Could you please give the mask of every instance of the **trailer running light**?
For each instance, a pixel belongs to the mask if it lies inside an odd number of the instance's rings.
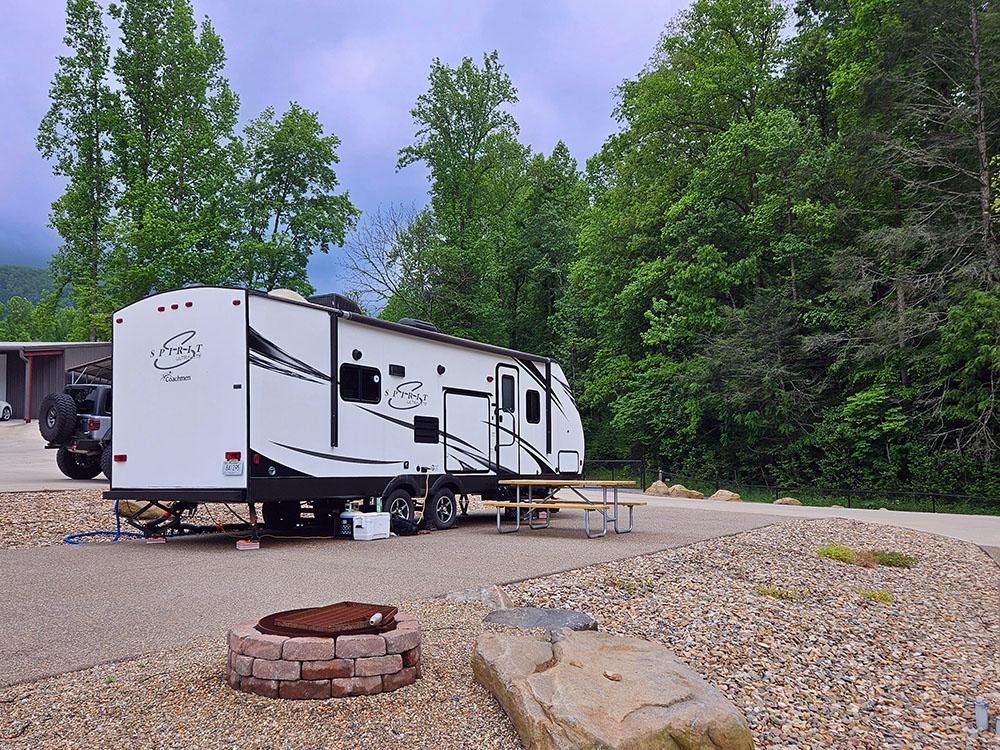
[[[123,319],[121,318],[117,318],[116,321],[116,323],[120,324],[123,323]]]
[[[241,456],[241,451],[231,451],[225,453],[225,460],[229,461],[233,461],[240,460]]]
[[[87,429],[91,431],[95,431],[100,429],[100,420],[96,418],[89,418],[87,421]]]
[[[158,312],[164,312],[166,308],[164,306],[160,306],[157,308]]]
[[[259,465],[260,461],[260,455],[258,454],[254,454],[253,457],[253,462],[255,465]]]
[[[179,307],[180,306],[176,303],[172,304],[170,306],[172,310],[177,310]]]
[[[189,308],[192,307],[193,303],[191,301],[187,301],[186,303],[185,301],[185,307]]]
[[[121,463],[127,461],[127,454],[115,454],[112,461]]]
[[[235,306],[239,306],[241,303],[239,299],[234,299],[232,303]]]

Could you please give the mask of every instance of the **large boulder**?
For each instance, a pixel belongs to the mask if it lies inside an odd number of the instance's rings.
[[[483,633],[476,642],[471,664],[476,680],[494,695],[511,719],[527,750],[559,750],[573,748],[616,748],[642,750],[750,750],[754,743],[744,718],[732,704],[663,646],[643,640],[593,631],[564,630],[542,635]]]
[[[719,489],[708,498],[711,500],[718,500],[730,502],[741,502],[742,498],[739,494],[723,489]]]
[[[773,504],[784,505],[797,506],[801,506],[802,504],[799,500],[793,497],[783,497],[775,500]]]
[[[704,499],[704,494],[698,491],[686,488],[683,484],[673,484],[668,489],[669,496],[693,499]]]
[[[669,487],[661,480],[657,480],[644,490],[644,494],[664,496],[669,496]]]

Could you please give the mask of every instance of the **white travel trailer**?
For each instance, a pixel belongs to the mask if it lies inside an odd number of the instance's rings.
[[[191,287],[153,295],[116,312],[113,324],[113,473],[108,498],[195,508],[197,503],[263,503],[266,524],[273,527],[295,527],[302,512],[331,520],[348,500],[382,498],[383,509],[412,519],[415,498],[426,498],[425,515],[439,528],[450,528],[456,521],[456,497],[471,493],[497,498],[499,478],[579,478],[584,462],[584,438],[579,415],[562,369],[551,359],[447,335],[420,321],[393,323],[363,316],[351,302],[334,294],[312,298],[218,287]]]

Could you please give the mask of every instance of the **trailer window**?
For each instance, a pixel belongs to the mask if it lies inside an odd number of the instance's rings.
[[[536,390],[530,389],[526,391],[526,419],[528,423],[537,424],[540,422],[540,393]]]
[[[515,383],[513,375],[501,375],[501,409],[512,414],[515,410]]]
[[[339,384],[341,400],[368,403],[379,403],[381,399],[380,371],[375,368],[349,364],[343,364],[340,368],[340,380]]]

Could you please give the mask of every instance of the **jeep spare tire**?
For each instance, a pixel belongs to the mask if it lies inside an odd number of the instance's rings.
[[[109,442],[102,450],[100,461],[101,470],[104,474],[106,478],[110,481],[112,476],[113,462],[112,447]]]
[[[76,404],[70,396],[62,393],[53,393],[46,396],[41,403],[39,418],[39,429],[43,437],[50,443],[58,444],[64,442],[70,438],[74,432],[77,418]]]

